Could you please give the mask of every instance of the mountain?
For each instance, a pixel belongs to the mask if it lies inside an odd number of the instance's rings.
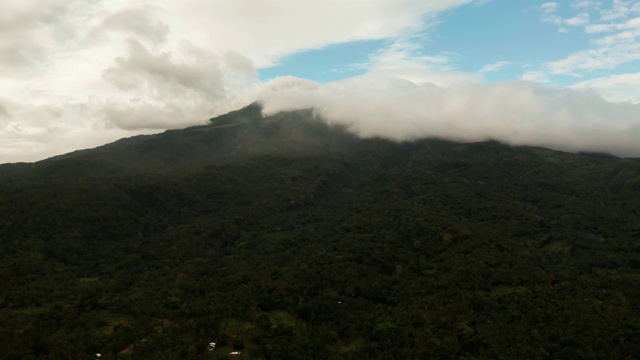
[[[541,148],[513,147],[494,142],[462,144],[433,139],[404,143],[358,138],[344,128],[328,125],[308,111],[286,112],[263,118],[258,104],[213,119],[206,125],[125,139],[94,149],[78,151],[31,164],[0,164],[0,351],[5,359],[92,359],[100,352],[103,359],[226,359],[233,350],[245,358],[267,359],[640,358],[640,160],[557,152]],[[212,352],[207,349],[208,342],[217,342]]]
[[[203,165],[220,164],[268,154],[276,156],[295,157],[305,154],[318,153],[353,142],[355,138],[344,131],[336,131],[318,119],[313,117],[311,111],[303,111],[282,113],[267,119],[263,119],[260,106],[255,103],[242,109],[211,120],[209,125],[197,126],[181,130],[171,130],[157,135],[137,136],[120,140],[110,144],[93,149],[76,151],[68,154],[53,157],[35,164],[12,164],[0,165],[0,176],[12,176],[20,173],[20,179],[47,179],[84,176],[99,176],[128,173],[163,173]]]

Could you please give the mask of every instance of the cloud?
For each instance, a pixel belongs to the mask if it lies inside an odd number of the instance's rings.
[[[502,70],[503,68],[512,64],[510,61],[498,61],[498,62],[490,64],[484,65],[480,71],[480,73],[485,73],[496,72]]]
[[[581,89],[591,89],[596,91],[609,101],[622,102],[640,103],[640,73],[630,73],[628,74],[622,74],[614,75],[592,79],[575,84],[570,88]]]
[[[614,70],[623,65],[640,60],[640,16],[630,17],[635,14],[640,14],[640,4],[635,4],[631,1],[613,0],[607,7],[603,2],[591,1],[577,1],[572,4],[572,8],[581,11],[573,17],[565,19],[557,14],[558,3],[545,3],[539,9],[542,15],[542,21],[556,24],[561,32],[567,32],[569,27],[581,27],[590,38],[588,48],[570,54],[563,58],[546,62],[533,72],[537,77],[548,79],[552,76],[571,76],[577,78],[584,78],[599,70]],[[522,78],[530,80],[536,80],[530,76]]]
[[[590,15],[586,12],[582,12],[571,18],[566,19],[558,15],[559,4],[555,2],[547,2],[538,7],[541,14],[541,20],[546,23],[554,24],[560,26],[581,27],[590,23]],[[587,7],[587,4],[583,2],[582,4],[578,3],[574,3],[572,7],[579,8]],[[567,30],[561,27],[560,32],[566,32]]]
[[[183,42],[181,48],[173,52],[153,53],[137,40],[128,39],[129,55],[117,58],[114,65],[103,72],[103,78],[123,93],[118,97],[114,96],[101,105],[96,105],[96,113],[101,114],[109,126],[132,130],[137,129],[164,129],[179,126],[194,125],[219,112],[217,108],[231,102],[235,95],[259,81],[250,60],[239,54],[231,52],[220,54],[214,53],[198,48],[187,42]]]
[[[105,31],[106,30],[118,31],[127,34],[134,33],[143,38],[155,43],[162,43],[166,42],[169,31],[169,26],[163,22],[158,20],[154,21],[153,16],[154,8],[138,8],[136,9],[129,9],[120,11],[108,16],[103,21]]]
[[[586,26],[585,27],[585,33],[589,34],[593,34],[605,32],[609,32],[615,30],[615,25],[611,24],[590,24]]]
[[[602,2],[600,1],[588,0],[580,0],[573,3],[572,4],[572,8],[580,10],[587,10],[598,9],[602,6]]]
[[[211,1],[191,0],[135,0],[86,1],[82,0],[4,0],[0,6],[0,98],[4,99],[0,116],[0,162],[23,160],[55,155],[70,148],[73,134],[87,134],[76,140],[78,146],[86,146],[85,138],[99,142],[110,137],[98,136],[100,131],[133,135],[138,133],[198,124],[215,115],[231,110],[246,100],[251,88],[259,85],[256,69],[276,64],[284,56],[304,50],[361,40],[386,40],[394,46],[372,58],[371,65],[381,70],[396,72],[396,76],[416,79],[437,76],[423,69],[425,64],[444,68],[448,59],[446,53],[427,57],[411,45],[411,36],[428,31],[436,23],[438,13],[470,3],[474,0],[372,0],[367,2],[264,0]],[[447,82],[448,75],[438,81]]]
[[[635,1],[621,0],[613,0],[611,8],[605,8],[600,11],[600,21],[612,21],[624,18],[626,18],[630,13],[635,12],[640,10],[640,7],[636,6],[638,5]]]
[[[449,70],[450,53],[441,53],[437,55],[425,55],[417,44],[413,36],[403,36],[386,47],[379,50],[371,55],[367,62],[351,65],[355,68],[366,70],[368,75],[365,79],[384,79],[388,81],[393,78],[397,82],[407,81],[418,83],[430,83],[445,87],[452,83],[474,81],[480,81],[480,76],[467,73]],[[347,83],[363,81],[363,77],[356,77],[346,81]]]
[[[543,22],[550,23],[558,25],[562,24],[562,18],[556,13],[558,9],[558,3],[554,2],[547,2],[540,5],[539,10],[541,13],[541,19]]]
[[[122,138],[132,136],[131,132],[120,129],[102,129],[98,130],[86,129],[69,129],[69,131],[61,131],[57,134],[40,129],[36,132],[23,127],[18,129],[14,128],[10,128],[3,131],[3,135],[0,139],[0,148],[3,149],[0,158],[2,163],[9,162],[31,162],[35,159],[42,159],[80,149],[89,148],[115,141]],[[134,135],[155,133],[153,131],[141,131]],[[29,132],[29,136],[25,136],[25,131]]]
[[[618,31],[622,31],[629,30],[633,32],[637,32],[640,28],[640,17],[636,17],[623,22],[615,23],[610,22],[605,24],[596,24],[590,25],[585,27],[585,32],[590,33],[597,33]]]
[[[7,0],[2,3],[0,10],[0,51],[0,76],[6,76],[16,69],[21,69],[30,64],[38,63],[46,55],[49,43],[55,40],[55,33],[63,31],[59,21],[66,13],[68,8],[63,0],[44,0],[40,2],[33,0]]]
[[[182,91],[201,93],[214,98],[221,97],[223,92],[222,73],[219,62],[218,56],[196,48],[184,43],[185,48],[181,54],[186,58],[181,61],[174,61],[172,53],[153,54],[137,40],[128,40],[129,53],[127,57],[119,57],[114,60],[116,64],[103,72],[103,78],[108,82],[114,85],[120,90],[143,89],[143,93],[148,94],[157,99],[162,99]]]
[[[563,59],[545,63],[545,67],[553,74],[557,74],[572,75],[576,76],[583,72],[589,72],[601,69],[614,69],[620,65],[634,61],[640,60],[640,44],[634,43],[632,44],[617,44],[610,46],[605,46],[594,49],[577,52]]]
[[[422,53],[421,48],[412,38],[402,38],[395,41],[389,46],[378,51],[372,55],[367,63],[358,65],[370,71],[407,69],[424,68],[444,70],[448,69],[449,58],[449,54],[443,53],[436,55],[426,55]]]
[[[315,84],[290,78],[274,80],[258,97],[267,115],[287,110],[312,108],[329,123],[343,124],[361,137],[380,137],[398,141],[409,141],[431,137],[462,141],[482,141],[492,139],[514,145],[532,145],[570,151],[603,151],[625,156],[640,156],[640,129],[637,120],[640,116],[640,105],[609,103],[593,91],[549,88],[526,82],[508,82],[493,84],[461,82],[442,87],[427,83],[416,83],[406,80],[365,75],[359,78],[327,84]]]
[[[574,17],[566,20],[563,22],[567,25],[576,27],[585,26],[590,23],[590,15],[587,13],[580,13]]]
[[[552,14],[556,12],[558,8],[558,3],[554,2],[546,2],[541,5],[540,8],[541,11],[546,14]]]
[[[540,83],[547,83],[549,82],[549,78],[547,74],[545,72],[541,71],[527,71],[522,74],[521,79],[521,80],[526,81]]]
[[[10,115],[6,107],[3,103],[1,99],[0,100],[0,119],[5,119],[10,118]]]
[[[164,1],[163,6],[166,12],[181,15],[171,25],[172,33],[181,34],[193,29],[200,29],[199,33],[188,36],[194,44],[200,46],[207,42],[206,34],[216,35],[216,43],[211,45],[217,50],[235,49],[254,61],[258,68],[276,64],[279,58],[301,50],[314,49],[331,44],[344,43],[363,40],[379,40],[394,39],[428,28],[438,13],[450,9],[472,2],[472,0],[374,0],[365,2],[332,0],[322,1],[306,1],[272,0],[263,1],[243,0],[223,2],[204,2],[196,0],[186,0],[178,2]]]
[[[12,102],[5,102],[3,105],[10,117],[0,117],[0,162],[33,161],[83,148],[92,147],[124,137],[133,135],[130,131],[119,129],[106,129],[100,122],[92,121],[87,122],[86,118],[90,118],[91,107],[83,104],[61,106],[49,105],[37,105]],[[145,130],[135,133],[151,133]]]

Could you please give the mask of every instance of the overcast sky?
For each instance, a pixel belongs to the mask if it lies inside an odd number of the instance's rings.
[[[34,161],[81,148],[94,147],[123,137],[204,123],[208,119],[259,99],[267,113],[313,106],[327,121],[344,123],[361,136],[381,136],[400,141],[435,136],[464,141],[494,139],[513,144],[536,145],[571,151],[590,150],[640,158],[640,0],[565,0],[556,2],[501,0],[43,0],[1,0],[0,9],[0,162]]]

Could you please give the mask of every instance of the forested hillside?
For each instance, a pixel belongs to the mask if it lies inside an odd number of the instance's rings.
[[[76,152],[32,164],[0,165],[0,357],[7,359],[94,359],[97,352],[105,359],[228,359],[232,350],[245,359],[640,359],[640,160],[570,154],[529,147],[515,148],[493,142],[461,144],[437,140],[397,143],[379,139],[358,139],[343,129],[328,126],[307,111],[282,113],[263,119],[257,105],[212,120],[209,125],[122,140],[100,148]],[[215,351],[207,351],[208,342],[217,342]]]

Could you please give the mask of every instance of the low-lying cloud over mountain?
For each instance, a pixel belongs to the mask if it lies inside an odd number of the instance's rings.
[[[530,82],[504,82],[496,84],[461,82],[438,86],[430,82],[417,83],[406,79],[388,77],[372,74],[328,84],[315,84],[305,80],[290,78],[273,80],[258,96],[266,113],[305,108],[314,108],[320,116],[333,123],[345,124],[358,135],[366,137],[380,137],[400,141],[408,141],[430,137],[435,137],[467,142],[472,141],[496,140],[514,145],[532,145],[570,151],[583,150],[609,152],[624,156],[640,156],[640,105],[628,103],[614,103],[606,101],[594,91],[544,87]]]
[[[267,112],[312,107],[330,122],[346,123],[361,136],[379,136],[397,140],[409,140],[425,137],[441,137],[464,141],[494,139],[513,144],[541,145],[557,149],[603,151],[625,156],[640,156],[638,121],[640,112],[632,85],[638,73],[581,80],[581,73],[566,71],[579,80],[568,86],[517,81],[518,78],[546,81],[554,71],[503,58],[469,72],[452,65],[462,55],[444,50],[424,50],[432,32],[443,22],[443,15],[462,8],[475,11],[489,5],[482,0],[374,0],[366,2],[269,0],[263,1],[157,1],[7,0],[0,4],[0,146],[0,163],[37,160],[80,148],[100,145],[121,137],[204,123],[209,118],[259,100]],[[312,81],[292,77],[260,78],[259,71],[279,65],[289,55],[339,44],[359,44],[366,42],[380,42],[358,60],[333,70],[348,73],[338,81]],[[601,12],[602,21],[616,21],[625,26],[593,29],[599,22],[566,22],[610,37],[621,31],[635,39],[634,19],[640,8],[618,2],[592,10]],[[541,24],[564,24],[561,5],[546,5]],[[486,77],[519,65],[524,73],[505,81],[491,81]],[[613,20],[606,20],[610,9],[627,9]],[[539,17],[539,8],[524,9]],[[603,62],[610,52],[600,52]],[[626,64],[620,59],[606,64]]]

